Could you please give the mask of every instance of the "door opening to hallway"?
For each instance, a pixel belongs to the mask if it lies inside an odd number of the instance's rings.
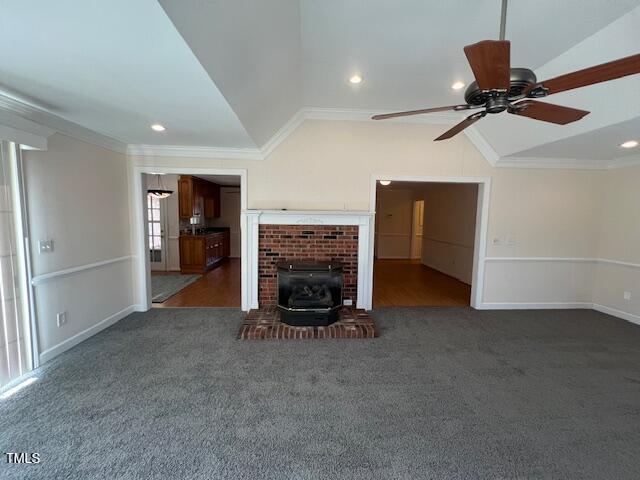
[[[393,182],[388,185],[377,184],[376,202],[375,249],[373,307],[396,306],[468,306],[470,302],[476,223],[478,185],[470,183],[404,182]]]

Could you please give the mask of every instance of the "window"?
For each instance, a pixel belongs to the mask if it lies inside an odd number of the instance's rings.
[[[162,254],[162,233],[161,208],[160,199],[150,194],[147,197],[148,219],[149,244],[150,262],[155,263],[159,263],[163,261]]]

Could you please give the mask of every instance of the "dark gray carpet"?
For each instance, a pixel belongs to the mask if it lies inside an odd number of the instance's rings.
[[[372,340],[238,341],[234,338],[243,314],[233,309],[157,309],[144,314],[134,314],[54,360],[39,372],[40,381],[0,405],[0,448],[4,451],[41,452],[40,465],[18,466],[0,462],[1,478],[91,479],[95,478],[142,479],[467,479],[471,478],[510,479],[640,479],[640,327],[593,311],[562,311],[478,312],[467,309],[390,309],[374,312],[382,337]]]
[[[162,303],[190,284],[199,279],[202,275],[165,274],[160,275],[151,275],[152,297],[152,301],[158,303]]]

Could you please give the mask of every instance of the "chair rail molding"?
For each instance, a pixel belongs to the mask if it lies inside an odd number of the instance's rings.
[[[127,261],[133,259],[135,255],[127,255],[125,256],[119,257],[82,265],[34,276],[31,281],[32,286],[38,286],[48,282],[56,280],[60,278],[91,270],[118,263]]]

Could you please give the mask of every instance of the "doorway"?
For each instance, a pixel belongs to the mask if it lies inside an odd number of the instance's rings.
[[[374,195],[376,217],[374,237],[373,282],[373,307],[398,306],[474,306],[481,304],[481,277],[486,231],[486,209],[488,198],[488,179],[463,178],[461,182],[446,178],[441,181],[437,178],[424,179],[375,180]]]
[[[143,261],[136,262],[142,298],[146,300],[146,308],[187,307],[242,307],[244,299],[242,284],[245,261],[242,254],[244,238],[240,215],[246,204],[246,170],[220,169],[158,168],[134,167],[134,191],[143,201],[144,208],[136,209],[136,236],[144,241],[137,243],[138,251],[144,249]],[[161,174],[163,190],[169,191],[163,198],[149,198],[147,194],[152,192],[158,184],[156,177]]]

